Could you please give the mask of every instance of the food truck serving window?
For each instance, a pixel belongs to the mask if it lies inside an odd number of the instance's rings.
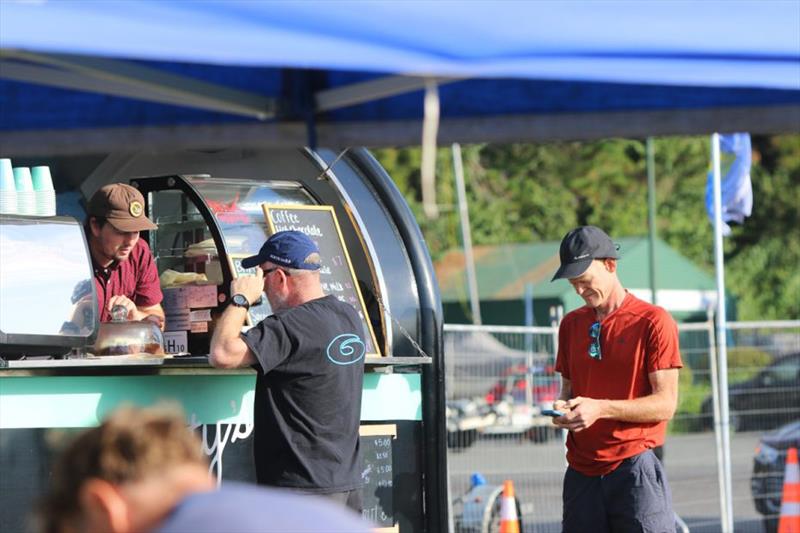
[[[300,184],[292,181],[257,181],[217,178],[187,177],[187,179],[202,196],[220,224],[229,254],[234,255],[242,254],[246,256],[257,253],[267,237],[267,225],[260,205],[264,203],[311,205],[316,203]]]
[[[316,203],[299,183],[286,181],[263,181],[185,176],[185,180],[190,183],[203,199],[218,223],[228,252],[233,257],[245,257],[256,253],[268,236],[268,229],[261,207],[261,203],[272,203],[310,205]],[[184,261],[185,257],[201,257],[217,253],[207,227],[196,207],[178,190],[165,190],[151,193],[151,211],[159,227],[153,243],[154,252],[159,259],[158,265],[160,273]]]
[[[147,194],[149,214],[159,227],[148,236],[155,257],[164,294],[165,328],[167,340],[175,339],[173,348],[181,351],[184,344],[189,352],[202,352],[204,347],[197,341],[212,332],[217,317],[229,298],[228,289],[230,280],[241,275],[254,273],[255,269],[243,269],[241,260],[257,253],[270,234],[283,229],[294,229],[308,233],[318,244],[325,255],[321,270],[323,291],[351,304],[364,322],[364,340],[367,356],[381,356],[378,341],[332,206],[321,206],[301,182],[282,180],[258,180],[177,175],[137,179],[132,182]],[[247,326],[254,325],[272,313],[267,297],[263,297],[248,310]],[[286,225],[268,214],[267,207],[278,210],[276,214],[298,220],[296,225]]]
[[[289,205],[310,205],[316,202],[299,183],[290,181],[264,181],[196,176],[182,176],[184,180],[197,192],[218,225],[228,255],[222,261],[230,261],[230,268],[238,275],[246,273],[240,263],[242,258],[256,254],[268,236],[269,230],[261,207],[261,203],[279,203]],[[195,204],[179,188],[150,191],[150,212],[159,227],[150,238],[163,287],[168,288],[175,283],[176,275],[193,273],[204,276],[203,282],[218,285],[223,284],[223,270],[218,251],[208,226]],[[254,323],[271,313],[267,298],[262,298],[261,303],[250,308],[250,322]]]

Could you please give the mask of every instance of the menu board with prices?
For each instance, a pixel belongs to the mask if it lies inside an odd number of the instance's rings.
[[[398,531],[394,515],[394,501],[393,497],[394,485],[393,451],[393,441],[396,437],[397,430],[395,425],[362,425],[360,429],[360,447],[363,464],[362,472],[363,490],[363,517],[378,526],[373,530],[383,532]]]
[[[340,300],[354,306],[362,321],[367,356],[381,356],[376,339],[340,228],[335,212],[331,206],[276,205],[262,204],[264,212],[271,234],[288,230],[301,231],[310,237],[318,246],[321,258],[320,279],[325,295],[333,294]]]

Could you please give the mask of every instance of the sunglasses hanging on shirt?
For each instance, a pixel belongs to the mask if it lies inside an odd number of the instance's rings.
[[[602,356],[600,342],[601,325],[599,321],[593,323],[590,327],[589,331],[589,335],[592,340],[589,346],[588,351],[588,355],[593,359],[597,360],[601,360]]]

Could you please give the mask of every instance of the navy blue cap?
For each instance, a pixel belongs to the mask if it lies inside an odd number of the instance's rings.
[[[297,231],[282,231],[271,235],[256,255],[245,258],[241,262],[242,267],[251,268],[267,262],[288,268],[308,270],[316,270],[320,268],[319,264],[305,262],[306,258],[313,253],[320,253],[317,245],[304,233]]]
[[[618,247],[602,229],[594,226],[582,226],[572,230],[566,234],[561,243],[560,250],[560,258],[561,264],[551,281],[563,278],[574,278],[583,274],[594,259],[618,258]]]

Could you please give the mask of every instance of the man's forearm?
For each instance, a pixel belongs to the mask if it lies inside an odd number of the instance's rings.
[[[214,366],[225,367],[234,367],[249,363],[245,359],[248,348],[240,336],[241,331],[247,312],[244,308],[235,306],[228,306],[220,317],[215,326],[210,345],[210,361]]]
[[[607,418],[621,421],[646,423],[651,422],[657,422],[671,419],[676,407],[674,399],[665,391],[634,399],[624,400],[598,400],[601,404],[601,418]]]
[[[165,312],[160,304],[155,304],[157,305],[146,307],[141,307],[137,306],[133,314],[133,320],[143,320],[151,316],[159,317],[158,318],[159,327],[163,330],[165,325]]]
[[[639,398],[626,400],[602,400],[601,412],[603,417],[632,422],[657,422],[671,419],[677,406],[678,392],[678,368],[656,370],[648,375],[652,392],[648,395]]]

